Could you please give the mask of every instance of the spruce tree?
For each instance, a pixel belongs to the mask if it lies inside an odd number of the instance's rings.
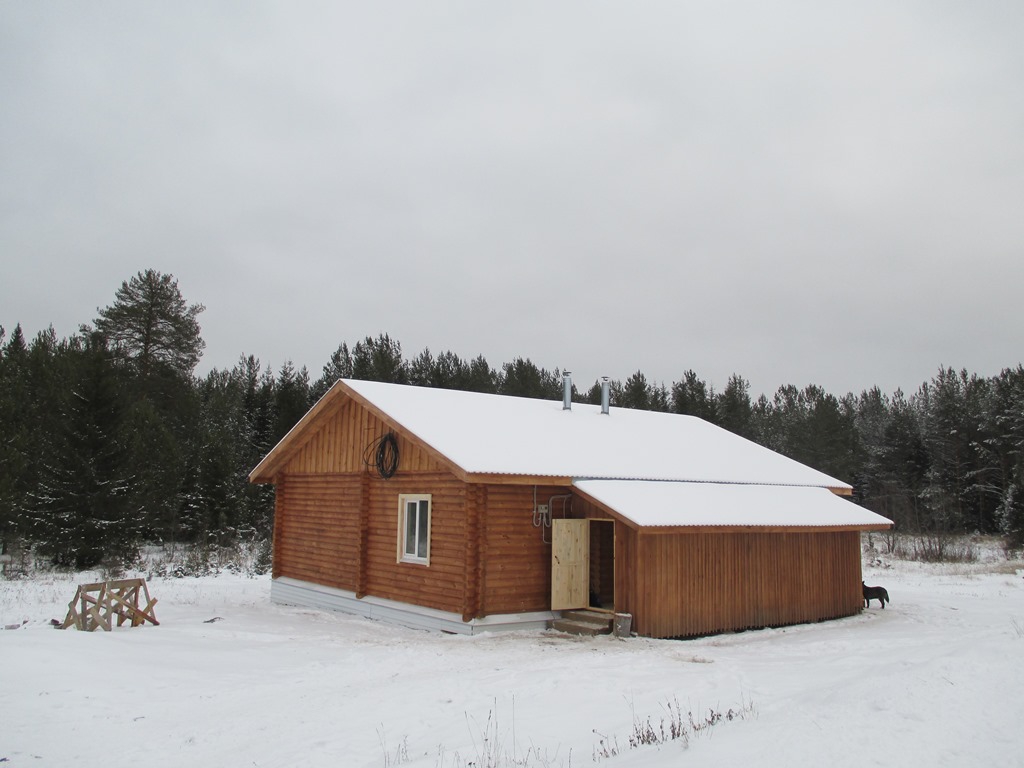
[[[200,411],[194,448],[190,453],[189,489],[182,522],[183,531],[189,540],[207,542],[214,538],[226,543],[243,530],[253,528],[247,514],[246,479],[249,468],[249,437],[245,412],[243,380],[230,371],[214,370],[198,384]]]
[[[828,474],[845,481],[851,480],[856,475],[859,449],[859,442],[855,427],[853,411],[834,396],[818,386],[809,385],[802,393],[806,411],[802,432],[803,448],[797,459]]]
[[[435,366],[434,359],[428,347],[408,363],[407,370],[407,380],[410,385],[424,387],[433,387],[438,385],[435,382]]]
[[[86,338],[77,358],[72,383],[61,406],[61,429],[49,435],[39,484],[33,493],[33,531],[42,553],[50,556],[56,564],[80,569],[94,567],[106,558],[123,562],[134,554],[139,534],[139,519],[132,509],[130,491],[133,481],[127,472],[127,450],[123,440],[124,382],[111,362],[101,337]]]
[[[897,389],[891,400],[889,421],[885,428],[879,453],[881,469],[875,477],[879,488],[870,507],[897,523],[897,528],[918,531],[932,529],[931,511],[926,492],[931,465],[924,439],[918,409],[915,404],[907,400],[902,391]]]
[[[986,416],[987,444],[998,466],[998,478],[997,482],[999,498],[996,516],[1000,531],[1005,535],[1010,546],[1017,548],[1024,547],[1024,366],[1019,365],[1014,369],[1005,369],[993,379],[991,404]]]
[[[695,416],[711,422],[715,422],[715,414],[714,410],[715,394],[713,388],[709,387],[692,369],[688,369],[681,380],[673,384],[671,391],[671,410],[676,413]]]
[[[10,338],[0,346],[0,549],[5,549],[32,533],[28,513],[32,505],[31,495],[39,483],[41,462],[45,459],[49,436],[60,423],[56,405],[67,386],[64,371],[68,364],[69,344],[58,343],[52,327],[39,333],[28,346],[18,324]]]
[[[498,391],[499,375],[489,364],[483,355],[479,355],[468,364],[466,384],[466,390],[492,394]]]
[[[357,342],[352,351],[352,377],[361,380],[404,384],[408,381],[406,368],[400,343],[386,334],[380,334],[377,339],[366,337],[362,342]]]
[[[442,388],[461,390],[468,390],[470,383],[470,366],[462,359],[449,349],[437,355],[433,362],[431,381],[431,386]]]
[[[341,378],[353,378],[353,363],[352,356],[346,343],[342,343],[331,356],[329,362],[323,366],[321,377],[314,384],[311,391],[311,398],[314,402],[318,400]]]
[[[740,436],[749,438],[753,437],[751,424],[752,408],[749,391],[749,381],[737,374],[732,374],[729,379],[726,386],[717,399],[715,409],[718,425]]]
[[[543,399],[561,399],[562,393],[561,375],[559,371],[550,372],[545,369],[539,367],[527,358],[518,357],[510,363],[504,364],[499,384],[499,392],[505,395]]]
[[[273,437],[276,444],[305,414],[310,407],[309,394],[308,373],[305,366],[296,372],[290,360],[281,366],[274,390],[274,412],[275,416]]]
[[[129,395],[136,380],[132,379],[125,388],[126,402],[122,415],[123,442],[127,455],[126,462],[127,472],[132,478],[132,491],[130,496],[135,512],[141,519],[144,537],[152,541],[177,541],[180,537],[181,516],[187,479],[190,471],[192,443],[196,425],[191,419],[187,424],[179,424],[167,410],[161,411],[152,400]],[[191,401],[192,394],[181,396]]]
[[[23,534],[22,513],[29,484],[32,431],[29,380],[27,361],[28,355],[20,325],[17,325],[8,342],[4,343],[5,331],[0,327],[0,448],[0,553],[5,553]]]
[[[996,529],[995,512],[999,502],[997,495],[991,493],[990,481],[994,475],[993,468],[986,458],[981,426],[988,399],[988,382],[962,369],[959,373],[951,368],[941,368],[931,382],[923,384],[918,394],[923,420],[923,434],[930,458],[929,499],[933,519],[941,531],[970,530],[992,532]]]
[[[637,370],[624,383],[618,405],[621,407],[640,410],[651,410],[651,391],[645,376],[641,371]]]

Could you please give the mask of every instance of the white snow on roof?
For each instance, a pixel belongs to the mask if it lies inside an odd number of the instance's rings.
[[[586,480],[573,483],[576,488],[642,527],[677,526],[808,526],[819,527],[889,525],[891,521],[836,495],[826,488],[783,486],[768,486],[704,483],[601,480]]]
[[[561,477],[660,480],[849,488],[848,484],[695,417],[612,407],[610,414],[602,414],[599,406],[574,403],[569,411],[560,402],[344,379],[346,385],[468,473],[487,473]]]

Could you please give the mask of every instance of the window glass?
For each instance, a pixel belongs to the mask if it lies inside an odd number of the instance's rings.
[[[419,509],[417,531],[417,557],[427,559],[428,523],[428,513],[429,507],[427,499],[419,501]]]
[[[416,556],[418,554],[416,549],[417,533],[417,502],[409,501],[406,505],[406,521],[405,554]]]

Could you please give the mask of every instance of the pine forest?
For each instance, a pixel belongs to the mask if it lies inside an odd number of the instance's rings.
[[[69,568],[123,567],[134,562],[145,544],[181,545],[211,552],[243,542],[256,543],[268,555],[273,519],[273,489],[247,483],[247,474],[328,388],[342,377],[560,400],[562,374],[521,357],[494,368],[482,355],[468,360],[451,351],[405,356],[399,341],[385,334],[339,345],[314,381],[307,370],[288,363],[273,371],[251,356],[241,357],[232,368],[194,375],[205,346],[199,322],[203,306],[185,301],[173,276],[146,269],[122,284],[111,303],[72,337],[58,339],[52,328],[26,340],[20,326],[0,331],[0,543],[3,553],[20,552]],[[649,381],[641,371],[611,382],[612,407],[655,410],[698,416],[854,485],[853,501],[894,520],[898,531],[927,534],[940,544],[946,534],[980,533],[1004,536],[1009,547],[1024,546],[1024,367],[1019,363],[989,378],[944,367],[912,393],[871,390],[837,395],[816,386],[781,386],[774,394],[754,396],[743,376],[734,373],[719,392],[690,369],[670,384]],[[600,403],[600,381],[575,393],[577,401]]]

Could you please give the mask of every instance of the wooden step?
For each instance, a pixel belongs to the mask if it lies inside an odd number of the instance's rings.
[[[602,610],[584,609],[576,609],[570,610],[562,611],[562,618],[585,622],[600,623],[611,623],[614,619],[614,613]]]
[[[558,631],[578,635],[595,635],[610,634],[613,628],[614,614],[599,611],[579,610],[564,611],[562,617],[553,621],[551,626]]]

